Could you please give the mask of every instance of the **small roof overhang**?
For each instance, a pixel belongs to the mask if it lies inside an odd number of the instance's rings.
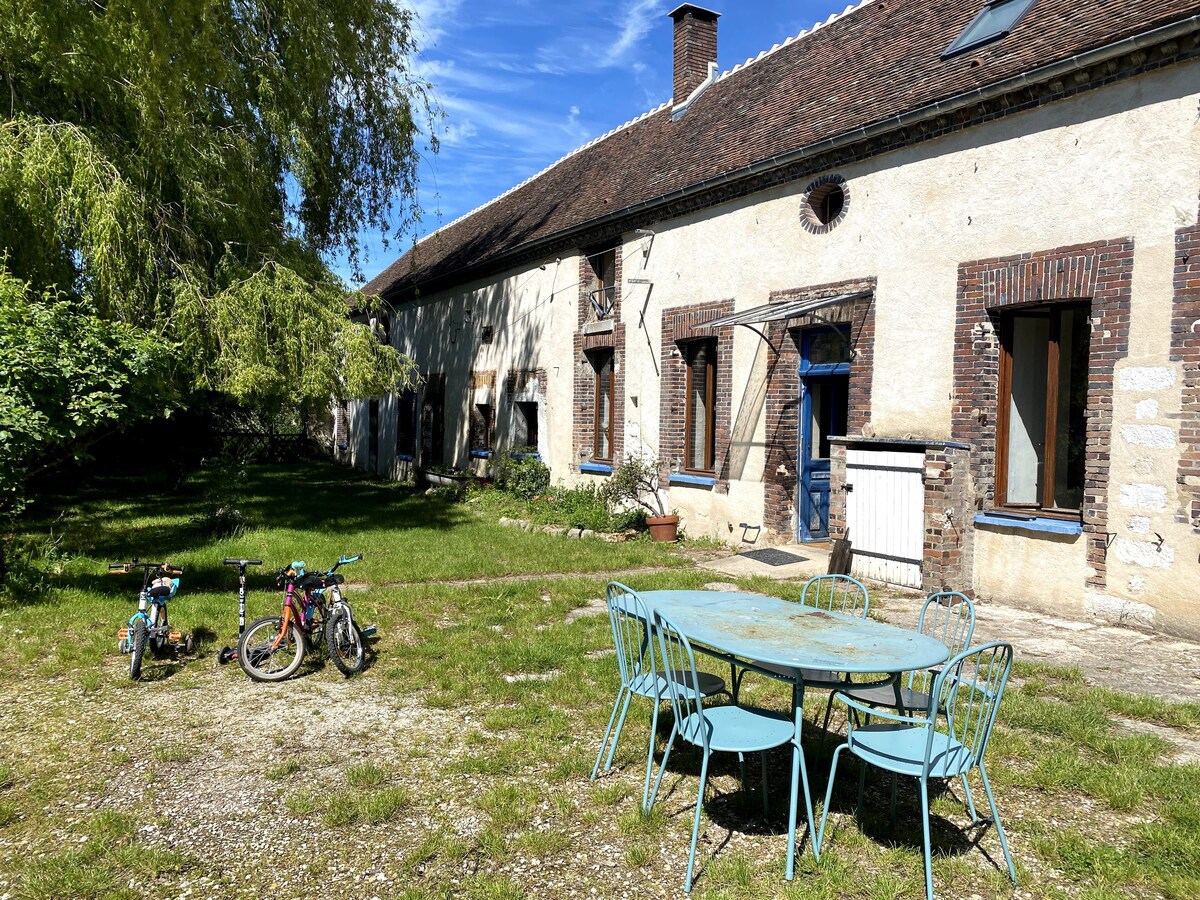
[[[778,303],[770,303],[725,316],[704,324],[709,328],[790,320],[829,306],[871,296],[871,291],[862,290],[837,295]]]

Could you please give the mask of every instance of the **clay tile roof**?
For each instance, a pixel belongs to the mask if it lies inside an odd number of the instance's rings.
[[[1199,0],[1039,0],[1013,33],[1002,40],[944,61],[939,57],[982,7],[983,0],[864,0],[860,4],[722,74],[675,122],[666,104],[575,151],[512,190],[427,237],[370,282],[363,291],[398,300],[413,288],[429,290],[484,273],[490,263],[555,236],[723,175],[1038,68],[1200,14]]]

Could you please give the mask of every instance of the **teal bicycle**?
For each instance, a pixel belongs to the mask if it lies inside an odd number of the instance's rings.
[[[130,678],[136,680],[141,677],[143,657],[148,646],[155,658],[161,658],[169,651],[190,653],[193,648],[193,638],[171,628],[168,620],[167,603],[177,592],[183,570],[168,563],[148,563],[134,559],[129,562],[115,563],[108,566],[109,574],[127,574],[141,569],[143,575],[143,584],[138,597],[138,608],[127,624],[118,631],[118,650],[130,655]]]

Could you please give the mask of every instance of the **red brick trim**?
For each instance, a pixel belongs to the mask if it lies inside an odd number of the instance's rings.
[[[1180,434],[1181,448],[1177,479],[1181,501],[1180,517],[1191,525],[1195,533],[1200,533],[1200,323],[1200,224],[1176,232],[1170,360],[1183,363],[1183,381],[1181,401]]]
[[[769,361],[766,406],[766,451],[764,475],[764,525],[769,533],[784,539],[793,539],[796,532],[798,470],[800,329],[833,322],[850,324],[853,355],[850,374],[848,432],[859,435],[870,418],[871,389],[874,345],[874,291],[877,280],[870,278],[776,291],[768,295],[771,303],[811,299],[861,291],[870,291],[872,295],[849,303],[832,306],[819,310],[820,321],[812,316],[768,324],[766,334],[776,353]],[[840,535],[845,523],[844,496],[834,484],[830,499],[830,533]]]
[[[614,461],[623,453],[625,405],[623,353],[625,345],[625,326],[621,319],[623,270],[622,245],[615,244],[614,304],[610,320],[614,325],[611,331],[587,334],[583,327],[593,320],[590,295],[598,280],[588,254],[596,255],[596,248],[580,253],[577,322],[577,329],[573,336],[573,358],[575,362],[573,377],[574,404],[573,425],[573,467],[592,458],[594,447],[595,372],[587,353],[597,349],[610,348],[614,351],[613,402],[615,407],[613,445]]]
[[[1083,529],[1087,543],[1087,561],[1094,573],[1087,578],[1089,586],[1103,588],[1106,584],[1108,485],[1113,417],[1113,375],[1117,361],[1127,356],[1134,241],[1124,238],[959,264],[954,359],[953,440],[971,444],[977,509],[988,509],[995,500],[995,463],[1000,349],[993,318],[995,311],[1012,306],[1090,300],[1092,321],[1087,422],[1087,459],[1083,508]]]
[[[679,346],[681,342],[703,338],[715,338],[717,342],[717,374],[715,420],[715,454],[716,492],[728,492],[729,480],[728,462],[731,427],[733,325],[713,329],[707,323],[733,312],[733,299],[665,308],[662,317],[660,396],[660,456],[669,463],[683,458],[686,409],[686,359]]]

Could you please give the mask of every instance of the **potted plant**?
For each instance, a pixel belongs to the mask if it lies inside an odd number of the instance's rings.
[[[427,483],[434,486],[455,486],[460,487],[464,485],[468,479],[467,474],[455,468],[435,464],[424,467],[421,473]]]
[[[660,475],[665,463],[661,459],[647,455],[626,456],[619,465],[615,467],[604,488],[605,495],[610,504],[623,503],[632,503],[642,507],[647,511],[646,523],[652,540],[664,542],[677,541],[679,517],[667,507],[665,497],[659,490]]]

